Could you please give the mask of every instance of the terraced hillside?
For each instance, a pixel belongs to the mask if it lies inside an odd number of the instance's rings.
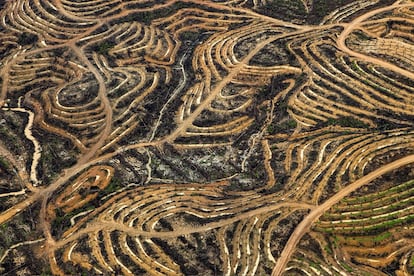
[[[413,203],[414,185],[414,2],[385,0],[293,0],[161,0],[11,0],[0,3],[0,274],[12,275],[414,275]]]

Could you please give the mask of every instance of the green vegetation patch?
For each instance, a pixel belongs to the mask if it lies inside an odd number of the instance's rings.
[[[341,266],[346,270],[348,271],[346,272],[352,272],[353,270],[353,268],[346,263],[345,262],[341,262]]]
[[[294,119],[290,119],[292,120],[289,120],[279,124],[272,124],[268,126],[267,130],[269,134],[274,134],[282,132],[285,132],[292,129],[296,128],[297,124],[297,123]]]
[[[93,205],[93,203],[90,203],[68,213],[66,213],[60,208],[56,208],[55,211],[56,216],[54,220],[52,221],[51,226],[52,232],[56,235],[60,235],[66,231],[71,225],[71,218],[80,213],[86,211],[95,209],[97,206]]]
[[[363,128],[369,128],[369,125],[353,117],[349,116],[342,116],[344,117],[335,118],[329,118],[327,122],[326,121],[327,125],[335,125],[343,127]]]
[[[105,41],[97,45],[93,48],[94,51],[102,55],[107,56],[108,56],[109,52],[115,45],[115,43],[107,41]]]
[[[143,12],[130,14],[118,20],[116,23],[129,22],[135,21],[140,22],[147,24],[149,24],[154,20],[160,18],[165,18],[172,15],[181,9],[188,8],[196,8],[200,6],[192,3],[188,3],[178,2],[170,6],[152,11]],[[130,7],[133,8],[133,6]]]
[[[110,182],[105,188],[102,192],[104,194],[110,194],[117,191],[118,190],[123,187],[125,187],[122,184],[122,179],[114,175]]]
[[[392,236],[391,232],[385,232],[381,234],[374,237],[373,240],[375,243],[379,243],[385,240],[390,238]]]
[[[348,199],[344,199],[341,201],[347,204],[347,205],[358,204],[377,200],[383,197],[391,196],[391,195],[403,193],[403,194],[408,193],[414,188],[414,180],[411,180],[397,186],[394,186],[388,189],[383,191],[379,191],[373,194],[369,194],[364,196],[357,197],[353,197]]]
[[[6,171],[6,172],[10,172],[9,171],[11,168],[10,163],[2,156],[0,156],[0,169],[2,169]]]

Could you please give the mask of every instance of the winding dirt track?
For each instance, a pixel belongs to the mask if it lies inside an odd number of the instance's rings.
[[[98,96],[104,105],[104,110],[106,118],[105,119],[105,127],[101,134],[100,138],[96,144],[90,149],[88,153],[83,156],[78,162],[79,164],[83,164],[92,158],[95,154],[104,144],[111,131],[112,125],[112,109],[109,101],[106,95],[107,93],[105,83],[102,76],[98,71],[92,64],[81,50],[81,49],[71,42],[70,47],[87,66],[89,70],[93,73],[99,85],[99,92]]]
[[[322,215],[334,205],[357,189],[369,183],[373,180],[391,171],[414,162],[414,154],[395,161],[380,168],[370,173],[344,188],[321,205],[315,208],[297,227],[290,237],[275,266],[272,272],[272,276],[282,275],[297,245],[305,233],[309,231],[313,223],[317,221],[321,215]],[[355,57],[364,61],[378,65],[410,78],[414,80],[414,73],[408,71],[388,62],[353,51],[346,46],[346,38],[367,19],[380,13],[392,10],[399,7],[414,7],[414,4],[400,4],[397,1],[394,5],[374,10],[358,17],[345,27],[337,41],[338,48],[351,56]]]
[[[167,142],[172,142],[184,131],[190,126],[192,125],[194,121],[212,102],[227,84],[228,85],[234,78],[249,62],[261,49],[270,43],[278,39],[283,36],[275,36],[261,42],[251,51],[243,59],[243,60],[234,67],[225,78],[224,78],[217,84],[215,86],[213,90],[211,90],[207,98],[193,111],[191,115],[186,118],[177,128],[174,132],[164,139]],[[300,68],[296,70],[300,73]]]
[[[56,242],[51,249],[55,250],[92,232],[99,230],[117,230],[125,232],[133,236],[141,236],[151,238],[169,238],[182,236],[197,233],[204,232],[224,226],[229,225],[237,221],[267,212],[285,207],[314,210],[315,206],[310,204],[297,202],[285,202],[283,203],[279,203],[272,206],[260,208],[245,213],[241,215],[238,215],[232,218],[226,219],[216,222],[208,223],[199,227],[194,228],[192,227],[187,227],[165,232],[153,231],[143,231],[112,221],[102,221],[96,222],[81,230],[69,236],[65,239]]]
[[[409,78],[414,79],[414,73],[403,69],[402,68],[390,63],[383,60],[368,56],[354,51],[350,49],[346,46],[346,40],[349,35],[355,30],[367,19],[380,13],[392,10],[396,8],[414,7],[414,4],[397,4],[378,9],[372,11],[364,14],[358,17],[346,26],[341,34],[338,38],[337,43],[339,49],[343,51],[347,54],[351,56],[355,57],[361,60],[375,64],[383,67],[398,73]]]
[[[312,224],[322,215],[334,205],[354,191],[381,176],[396,169],[397,169],[414,162],[414,155],[410,155],[403,158],[399,159],[380,168],[366,175],[358,180],[347,186],[330,198],[328,200],[311,211],[297,227],[289,239],[280,257],[277,261],[276,265],[272,273],[272,276],[281,275],[283,272],[298,243],[305,233],[309,231]]]
[[[110,221],[106,221],[94,223],[61,241],[55,241],[51,235],[49,222],[47,216],[47,203],[50,196],[73,176],[89,166],[108,159],[130,149],[143,148],[150,146],[159,146],[165,143],[171,143],[193,124],[197,118],[216,98],[219,94],[249,63],[252,58],[268,44],[286,36],[304,33],[311,30],[324,29],[333,26],[344,26],[344,30],[338,38],[337,43],[338,48],[347,54],[364,61],[378,65],[407,77],[414,79],[414,73],[403,69],[388,62],[353,51],[347,47],[346,40],[351,33],[363,25],[364,21],[375,15],[400,7],[414,7],[414,3],[410,4],[401,4],[397,1],[394,5],[374,10],[358,17],[349,24],[342,23],[320,26],[300,26],[274,19],[243,9],[244,12],[267,21],[298,29],[290,33],[271,37],[258,43],[220,82],[216,83],[205,100],[168,136],[157,141],[137,144],[116,149],[113,153],[100,156],[96,154],[105,143],[111,132],[112,116],[112,109],[107,96],[104,79],[98,70],[88,59],[82,49],[75,44],[77,40],[88,35],[101,26],[108,20],[125,16],[133,11],[125,11],[115,16],[102,20],[92,28],[83,34],[62,45],[69,46],[95,77],[99,85],[99,98],[104,103],[105,117],[105,127],[96,143],[83,155],[74,166],[64,171],[60,178],[45,189],[35,189],[26,184],[34,193],[26,199],[0,215],[0,224],[8,220],[29,206],[38,201],[42,201],[42,207],[40,217],[40,223],[50,249],[56,250],[88,233],[104,229],[120,230],[134,236],[157,237],[175,237],[205,231],[223,226],[244,218],[275,210],[281,207],[297,207],[312,210],[296,228],[287,243],[272,272],[272,276],[281,275],[304,234],[308,232],[315,221],[334,205],[357,189],[369,183],[373,180],[393,170],[414,162],[414,155],[405,157],[383,166],[347,186],[319,206],[315,206],[299,202],[291,203],[287,202],[264,208],[260,208],[254,211],[236,216],[234,218],[208,224],[198,228],[185,228],[169,232],[149,232],[141,231]],[[4,83],[0,96],[0,107],[6,97],[8,77],[7,72],[12,64],[30,54],[63,46],[48,46],[44,48],[22,54],[16,59],[6,64],[2,71]],[[230,8],[217,3],[208,3],[198,0],[185,0],[182,2],[195,3],[209,6],[214,8],[232,10]],[[64,10],[60,0],[55,0],[56,5],[61,13],[72,16]],[[7,157],[9,153],[0,146],[0,153]],[[169,1],[168,3],[160,6],[167,7],[178,1]],[[16,163],[12,158],[8,157],[16,167]]]

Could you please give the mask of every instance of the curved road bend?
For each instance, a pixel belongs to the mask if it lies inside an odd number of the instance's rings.
[[[283,250],[272,272],[272,276],[278,276],[283,273],[287,264],[296,248],[297,245],[305,233],[309,231],[312,224],[329,209],[334,205],[354,191],[381,176],[396,169],[414,162],[414,155],[410,155],[383,166],[345,187],[322,204],[311,211],[297,227],[290,237]]]
[[[360,59],[363,61],[369,62],[383,67],[393,71],[409,78],[414,79],[414,73],[406,70],[386,61],[366,55],[356,52],[350,49],[346,45],[346,39],[355,29],[359,27],[362,22],[367,19],[380,13],[392,10],[397,8],[410,7],[414,7],[414,2],[409,4],[396,4],[371,11],[360,16],[355,19],[346,26],[343,31],[339,36],[337,41],[337,45],[339,49],[349,55]]]

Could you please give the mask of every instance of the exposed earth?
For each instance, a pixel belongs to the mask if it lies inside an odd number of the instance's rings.
[[[414,275],[414,2],[406,0],[231,0],[8,0],[0,4],[0,275]]]

